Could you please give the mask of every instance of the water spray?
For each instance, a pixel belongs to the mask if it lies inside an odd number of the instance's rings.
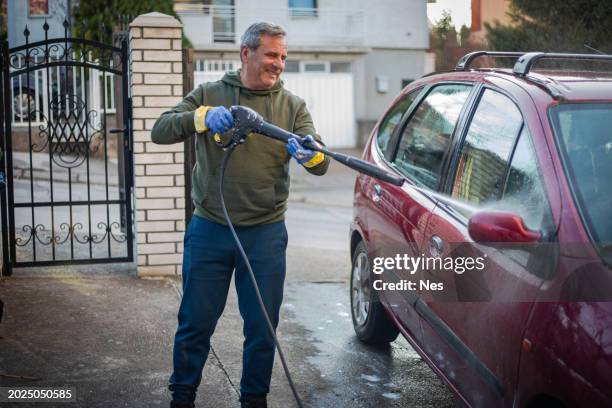
[[[455,209],[469,217],[483,210],[483,207],[479,207],[479,208],[464,201],[452,198],[447,195],[433,191],[429,189],[410,184],[410,188],[414,189],[426,195],[431,197],[444,204]]]

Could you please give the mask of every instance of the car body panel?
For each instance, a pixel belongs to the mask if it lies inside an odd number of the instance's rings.
[[[532,350],[522,353],[516,396],[516,406],[523,406],[536,395],[546,394],[555,396],[568,406],[602,407],[609,406],[612,400],[612,379],[609,374],[612,370],[612,327],[609,323],[612,316],[612,302],[568,302],[562,303],[542,302],[534,305],[531,321],[525,333],[525,337],[532,345]]]
[[[393,256],[399,250],[413,256],[420,254],[427,220],[436,204],[429,197],[418,193],[407,184],[399,187],[367,177],[359,180],[361,192],[368,202],[364,212],[368,227],[369,235],[368,248],[371,253],[369,258]],[[390,311],[403,323],[408,331],[417,339],[421,339],[421,331],[419,319],[414,307],[416,296],[413,292],[383,291],[378,294],[389,307]],[[378,150],[373,146],[368,155],[372,162],[389,171],[394,171],[386,162]],[[381,275],[383,282],[395,282],[405,279],[413,279],[403,271],[392,272]]]

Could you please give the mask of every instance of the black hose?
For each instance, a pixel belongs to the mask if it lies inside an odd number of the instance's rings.
[[[225,219],[229,227],[236,244],[247,267],[262,312],[264,316],[270,333],[276,346],[287,379],[297,404],[299,408],[304,407],[295,387],[287,365],[279,342],[276,336],[274,328],[268,315],[253,271],[247,256],[231,221],[224,200],[223,191],[224,175],[225,169],[231,155],[236,145],[234,144],[228,148],[223,158],[220,170],[220,186],[219,188],[221,204]]]

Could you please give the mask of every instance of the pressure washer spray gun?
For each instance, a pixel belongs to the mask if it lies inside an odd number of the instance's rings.
[[[232,153],[237,146],[247,141],[249,134],[253,132],[262,135],[287,143],[290,138],[296,138],[304,147],[320,152],[357,171],[398,186],[403,185],[404,179],[383,170],[363,160],[347,155],[330,151],[321,146],[306,142],[304,138],[287,131],[281,128],[266,122],[258,113],[249,108],[241,106],[233,106],[229,109],[233,116],[234,124],[232,135],[228,142],[223,142],[219,136],[215,135],[215,142],[226,151],[220,169],[220,192],[221,206],[226,220],[237,246],[246,265],[261,309],[266,321],[267,326],[276,346],[285,373],[298,407],[302,408],[303,404],[296,390],[273,326],[268,315],[254,274],[247,256],[236,233],[228,213],[224,200],[223,192],[224,174],[226,166]]]
[[[281,128],[266,122],[258,113],[249,108],[241,106],[233,106],[229,109],[233,116],[235,125],[232,138],[224,144],[219,144],[224,148],[229,148],[233,145],[235,146],[245,141],[250,132],[254,132],[287,143],[290,138],[295,138],[303,145],[311,150],[318,151],[355,170],[386,182],[399,186],[403,185],[404,179],[383,170],[366,161],[347,155],[330,151],[321,146],[314,145],[305,142],[303,137],[296,135]],[[220,143],[219,138],[216,142]]]

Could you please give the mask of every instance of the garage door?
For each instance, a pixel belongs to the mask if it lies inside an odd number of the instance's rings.
[[[311,114],[317,131],[321,136],[328,147],[333,148],[348,148],[356,146],[356,133],[354,105],[353,77],[351,73],[284,73],[282,77],[285,84],[285,88],[304,99]],[[218,80],[223,76],[224,72],[204,72],[196,71],[194,77],[194,87],[204,82]]]

